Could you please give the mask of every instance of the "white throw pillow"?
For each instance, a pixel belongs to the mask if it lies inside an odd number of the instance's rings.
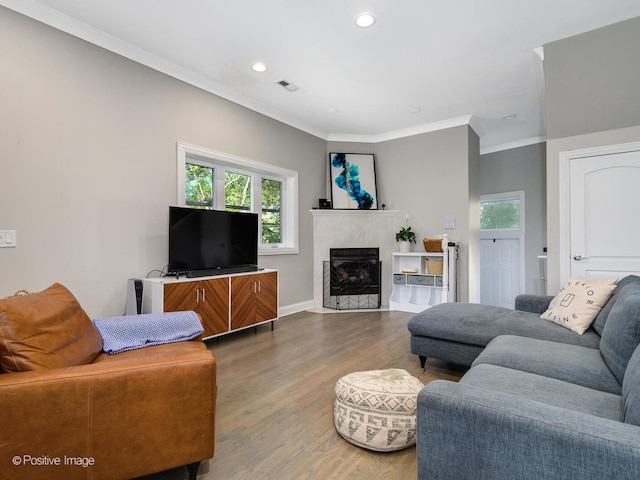
[[[571,330],[581,335],[587,330],[616,287],[617,278],[604,279],[570,278],[550,303],[548,309],[542,314],[541,318],[555,323]]]

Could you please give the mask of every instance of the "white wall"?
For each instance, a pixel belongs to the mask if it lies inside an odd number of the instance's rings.
[[[56,281],[68,286],[91,316],[118,315],[124,312],[126,279],[143,276],[153,269],[162,269],[167,261],[168,206],[176,204],[176,142],[180,141],[299,171],[299,212],[306,212],[324,193],[325,141],[285,125],[0,7],[0,229],[16,229],[18,248],[0,249],[0,298],[23,288],[38,292]],[[312,222],[309,214],[300,214],[300,254],[260,257],[261,266],[280,269],[281,307],[310,301],[313,297]]]

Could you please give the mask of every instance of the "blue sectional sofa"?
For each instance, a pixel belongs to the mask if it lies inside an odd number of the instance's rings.
[[[436,321],[437,325],[418,325],[439,313],[435,307],[411,320],[412,344],[414,334],[419,331],[432,345],[438,345],[437,356],[456,361],[456,352],[465,352],[464,363],[471,359],[471,367],[458,383],[440,380],[427,384],[418,395],[417,444],[418,478],[431,480],[446,479],[640,479],[640,305],[640,277],[629,276],[622,279],[589,330],[581,335],[539,318],[551,298],[530,296],[518,299],[519,307],[529,312],[502,309],[492,310],[498,316],[488,318],[486,332],[463,331],[481,329],[484,325],[477,319],[489,314],[483,306],[476,305],[480,317],[472,315],[473,305],[458,304],[465,319],[454,319],[455,304],[444,305],[442,318],[450,319],[451,332],[446,333],[446,324]],[[456,345],[448,354],[444,348],[445,342]],[[502,335],[498,326],[501,322],[506,326]],[[431,356],[429,351],[421,350],[420,355]],[[495,333],[494,337],[482,344],[488,336]]]

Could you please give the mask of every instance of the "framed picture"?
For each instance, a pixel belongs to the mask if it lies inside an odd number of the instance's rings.
[[[332,209],[352,209],[369,210],[378,209],[377,193],[375,171],[374,154],[330,153],[329,157]]]

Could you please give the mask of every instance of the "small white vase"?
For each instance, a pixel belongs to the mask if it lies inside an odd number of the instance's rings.
[[[410,252],[411,248],[411,245],[409,241],[400,241],[399,244],[399,251],[402,253],[406,253]]]

